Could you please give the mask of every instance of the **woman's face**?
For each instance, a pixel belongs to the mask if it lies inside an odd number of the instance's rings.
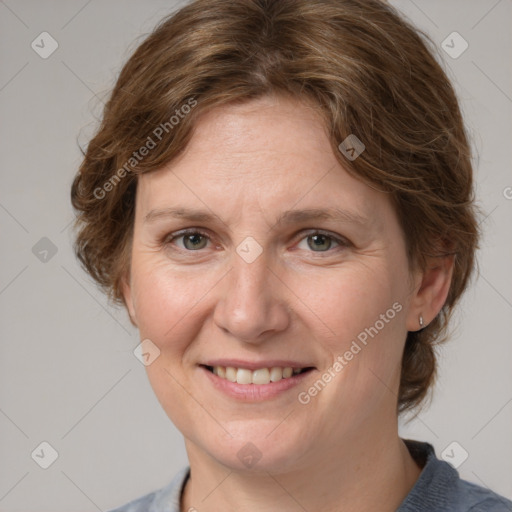
[[[201,117],[186,152],[163,169],[139,176],[130,277],[124,295],[132,318],[139,328],[141,340],[149,339],[161,352],[146,368],[152,386],[166,413],[185,436],[189,455],[210,457],[231,468],[255,468],[273,471],[310,464],[339,448],[396,429],[396,405],[401,356],[407,331],[417,329],[417,316],[411,305],[413,293],[404,238],[389,197],[351,177],[335,158],[321,120],[311,107],[286,99],[264,98],[241,105],[218,108]],[[311,369],[291,378],[283,367]],[[205,366],[235,367],[242,370],[218,370],[216,375]]]

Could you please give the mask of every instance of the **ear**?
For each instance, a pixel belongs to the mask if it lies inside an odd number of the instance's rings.
[[[430,259],[427,263],[426,269],[415,276],[415,284],[406,323],[408,331],[417,331],[421,329],[419,320],[420,316],[423,318],[424,326],[427,326],[437,315],[444,305],[449,292],[451,282],[453,273],[454,261],[454,255],[435,257]]]
[[[127,310],[130,318],[131,324],[138,328],[136,317],[131,284],[129,276],[125,274],[121,280],[121,288],[124,301]]]

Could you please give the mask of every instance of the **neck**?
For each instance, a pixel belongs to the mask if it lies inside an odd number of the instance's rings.
[[[277,472],[232,469],[210,457],[190,440],[185,440],[190,463],[191,473],[182,497],[181,511],[196,510],[207,512],[219,510],[257,512],[312,510],[354,512],[395,511],[414,485],[421,472],[402,440],[398,436],[398,430],[395,422],[396,428],[367,432],[362,428],[350,435],[344,436],[337,445],[332,444],[332,439],[304,456],[308,463],[292,470]]]

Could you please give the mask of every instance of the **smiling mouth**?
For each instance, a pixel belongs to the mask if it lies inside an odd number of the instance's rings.
[[[249,385],[263,385],[288,379],[294,376],[308,372],[314,369],[313,367],[298,368],[286,367],[261,368],[254,370],[243,368],[201,365],[203,367],[220,378],[235,383]]]

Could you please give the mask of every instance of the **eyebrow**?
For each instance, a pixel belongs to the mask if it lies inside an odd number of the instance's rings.
[[[370,222],[368,218],[358,213],[338,208],[312,208],[310,209],[304,209],[288,210],[282,213],[275,223],[273,227],[293,224],[297,224],[311,221],[326,220],[357,224],[363,227],[368,225]],[[220,217],[207,211],[181,207],[176,208],[153,209],[144,217],[144,223],[149,223],[161,218],[174,218],[196,222],[213,222]]]

